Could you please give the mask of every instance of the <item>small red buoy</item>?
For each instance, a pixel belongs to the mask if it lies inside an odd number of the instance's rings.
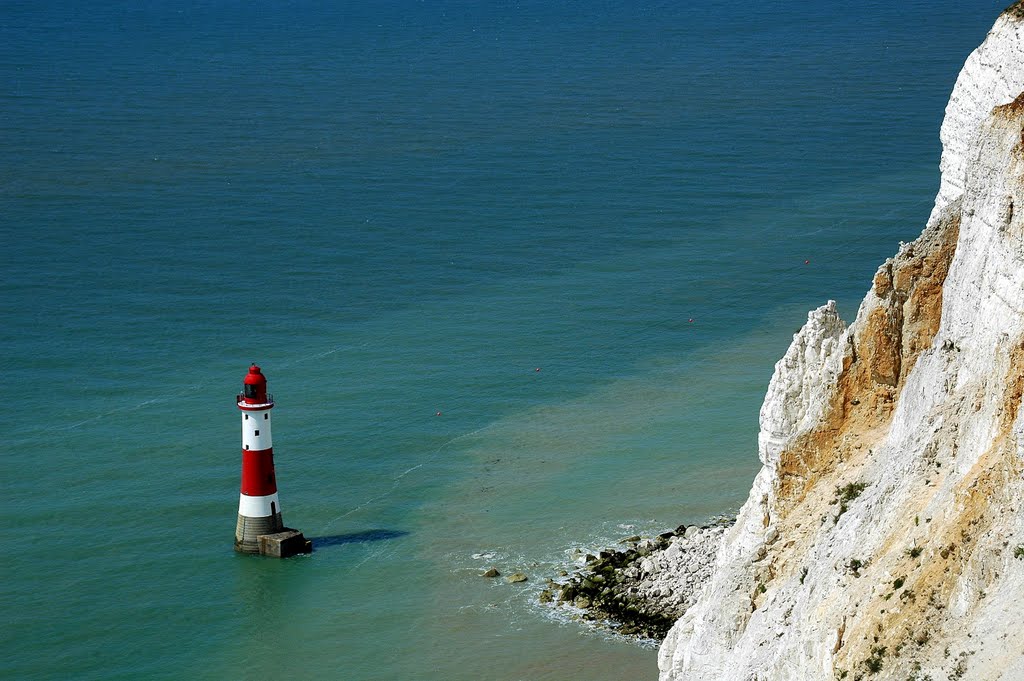
[[[442,414],[442,412],[441,411],[437,411],[435,415],[437,416],[441,416]]]
[[[806,265],[810,264],[810,260],[808,259],[809,260],[805,260],[804,263]]]
[[[688,321],[689,323],[693,323],[694,321],[694,319],[693,318],[689,318]]]
[[[540,372],[541,370],[541,368],[537,367],[536,369],[535,367],[535,372]]]

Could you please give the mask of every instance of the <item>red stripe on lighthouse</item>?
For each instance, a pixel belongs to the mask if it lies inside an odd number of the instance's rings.
[[[242,450],[242,459],[241,493],[250,496],[268,496],[277,492],[276,482],[273,458],[273,448],[263,450]]]

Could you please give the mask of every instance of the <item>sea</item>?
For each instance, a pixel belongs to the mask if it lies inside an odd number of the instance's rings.
[[[494,681],[657,679],[657,646],[584,625],[537,601],[546,582],[593,550],[738,511],[757,471],[758,411],[774,366],[810,310],[833,298],[849,322],[880,263],[922,230],[938,186],[939,125],[959,68],[1009,0],[684,2],[395,0],[386,2],[96,0],[82,3],[8,0],[0,3],[0,388],[7,397],[0,428],[3,453],[0,595],[0,677],[7,679],[297,679]],[[313,540],[313,554],[281,561],[233,552],[240,474],[240,416],[234,398],[252,361],[263,367],[272,391],[277,478],[284,521]]]

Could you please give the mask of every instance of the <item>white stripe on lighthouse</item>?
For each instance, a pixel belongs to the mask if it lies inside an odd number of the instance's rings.
[[[244,411],[242,417],[242,450],[260,451],[272,448],[271,425],[270,410],[262,411]]]
[[[265,496],[249,496],[244,494],[240,494],[239,510],[239,515],[251,518],[260,518],[269,516],[281,512],[281,508],[277,492],[273,494]],[[271,504],[274,505],[272,510]]]

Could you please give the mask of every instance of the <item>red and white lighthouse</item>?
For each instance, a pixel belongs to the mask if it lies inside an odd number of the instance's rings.
[[[287,555],[310,551],[311,545],[299,532],[285,528],[283,523],[274,467],[271,422],[271,411],[274,406],[273,396],[267,392],[267,382],[259,366],[252,364],[244,380],[242,393],[237,395],[237,405],[242,415],[242,468],[239,507],[235,538],[235,549],[240,552],[282,556],[282,542],[288,545],[296,544],[296,535],[304,549],[286,550]]]

